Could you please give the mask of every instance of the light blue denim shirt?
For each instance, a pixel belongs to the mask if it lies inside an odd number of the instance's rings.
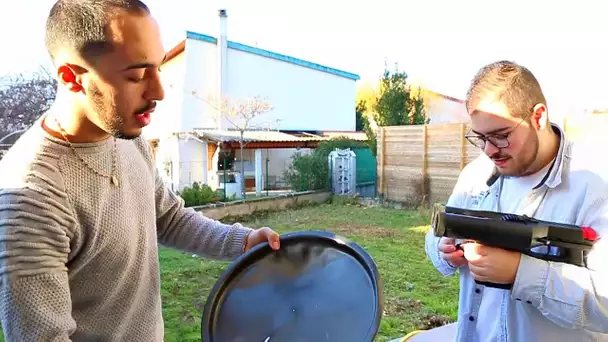
[[[491,342],[503,342],[608,341],[608,226],[608,161],[600,151],[608,145],[574,143],[566,140],[562,130],[554,125],[554,130],[561,135],[559,151],[553,165],[541,183],[526,195],[518,214],[532,216],[542,220],[593,227],[602,237],[588,255],[587,268],[562,263],[550,262],[522,255],[515,281],[511,290],[494,291],[495,299],[501,305],[490,312],[478,312],[485,286],[476,285],[466,265],[459,270],[460,288],[456,342],[490,342],[476,340],[476,324],[489,325],[499,320],[499,330]],[[502,180],[494,176],[494,165],[489,158],[483,154],[465,167],[461,173],[447,205],[461,208],[498,211]],[[429,231],[426,236],[425,250],[433,265],[445,276],[454,275],[457,270],[441,259],[438,249],[439,240]]]

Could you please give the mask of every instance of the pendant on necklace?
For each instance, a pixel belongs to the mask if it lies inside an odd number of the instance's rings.
[[[111,182],[114,186],[118,187],[119,183],[117,177],[114,175],[112,175],[111,178]]]

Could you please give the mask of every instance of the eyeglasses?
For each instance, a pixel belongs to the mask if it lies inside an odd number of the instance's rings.
[[[522,119],[518,124],[511,129],[508,133],[504,134],[495,134],[487,136],[483,136],[475,134],[469,133],[465,135],[465,138],[473,145],[481,149],[485,149],[486,143],[489,142],[496,147],[500,149],[507,148],[510,144],[508,138],[518,127],[525,119]]]

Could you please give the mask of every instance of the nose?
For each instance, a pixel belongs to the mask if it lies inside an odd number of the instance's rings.
[[[499,152],[499,148],[498,148],[491,143],[492,142],[487,141],[485,144],[484,149],[484,153],[489,156],[491,156]]]
[[[144,96],[145,100],[152,101],[161,101],[165,98],[165,93],[164,89],[160,75],[160,72],[156,71],[149,77],[148,87]]]

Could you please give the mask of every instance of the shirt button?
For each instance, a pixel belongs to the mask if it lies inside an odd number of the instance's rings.
[[[481,292],[480,289],[476,288],[475,290],[476,291],[474,292],[479,294]]]
[[[474,321],[474,317],[473,316],[469,316],[469,321]]]

